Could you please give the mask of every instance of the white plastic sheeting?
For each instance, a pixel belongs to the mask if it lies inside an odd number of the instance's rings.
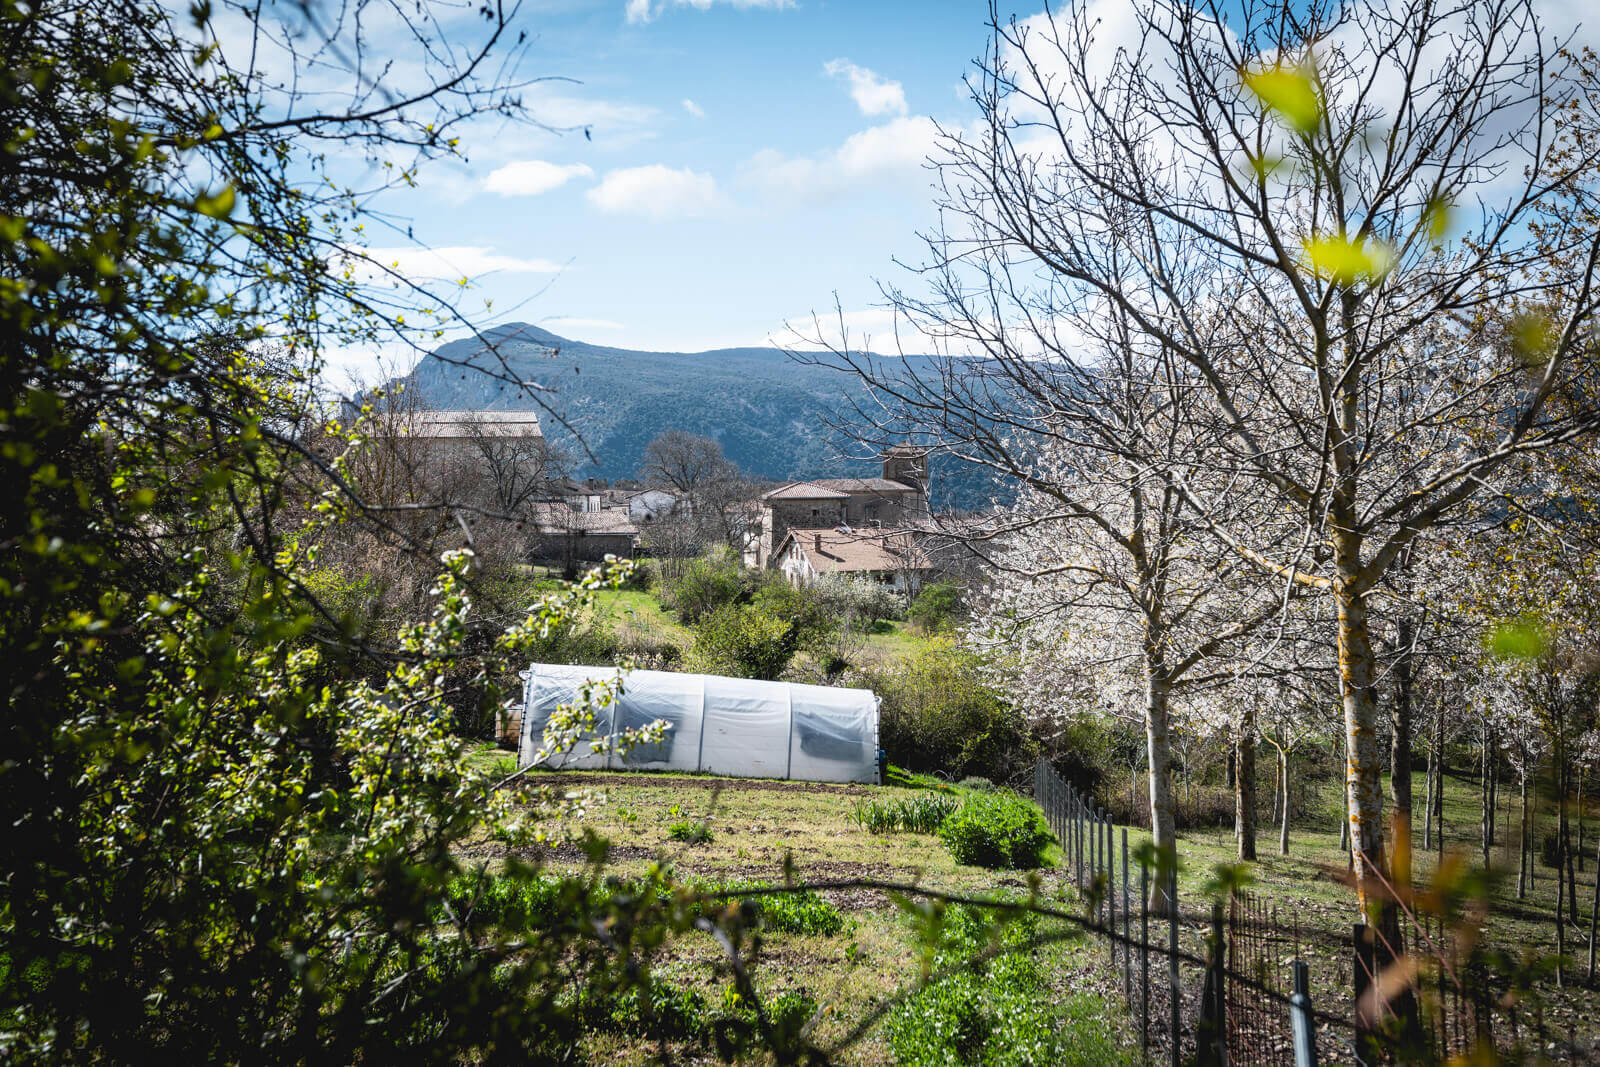
[[[666,672],[635,670],[623,675],[621,696],[610,707],[598,710],[594,733],[579,740],[568,752],[555,754],[543,762],[554,768],[700,771],[729,776],[783,778],[814,781],[873,782],[877,780],[878,702],[872,691]],[[526,671],[519,765],[532,764],[542,748],[545,723],[559,706],[577,701],[584,681],[616,679],[617,668],[534,664]],[[671,725],[660,743],[636,747],[624,756],[594,752],[592,741],[649,725],[660,718]]]

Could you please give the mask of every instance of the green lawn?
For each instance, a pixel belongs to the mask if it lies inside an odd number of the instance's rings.
[[[671,613],[662,607],[653,593],[645,590],[623,589],[595,591],[596,607],[601,616],[611,620],[619,635],[625,638],[630,631],[648,636],[658,641],[670,642],[686,650],[692,642],[692,632]]]
[[[639,873],[651,864],[667,864],[679,878],[782,880],[787,859],[803,881],[869,878],[968,894],[1026,894],[1029,874],[957,866],[933,834],[871,835],[857,828],[850,816],[860,800],[904,795],[907,791],[889,787],[720,779],[689,775],[537,773],[534,783],[599,789],[608,799],[592,809],[584,824],[613,843],[608,869],[620,875]],[[826,1041],[837,1038],[885,999],[916,984],[922,963],[917,944],[899,908],[881,891],[853,888],[823,891],[847,917],[845,933],[834,937],[769,934],[757,985],[768,995],[804,987],[824,1008],[817,1033]],[[1034,950],[1050,978],[1052,1011],[1061,1011],[1062,1026],[1083,1025],[1130,1040],[1121,1012],[1098,998],[1080,995],[1098,979],[1103,949],[1081,935]],[[699,935],[672,940],[655,964],[675,981],[702,989],[710,1001],[719,997],[726,980],[717,975],[718,948],[710,939]],[[613,1036],[596,1037],[584,1053],[591,1063],[629,1063],[651,1061],[655,1047],[633,1047]],[[842,1056],[843,1063],[887,1064],[895,1061],[881,1033],[876,1030]],[[668,826],[681,820],[706,821],[714,836],[709,844],[690,846],[669,839]],[[1043,894],[1049,902],[1075,909],[1077,898],[1054,867],[1042,872]],[[580,869],[584,862],[577,848],[563,848],[544,858],[553,868]],[[505,854],[486,842],[474,849],[473,859],[493,863]],[[485,749],[473,758],[496,762],[503,757]]]

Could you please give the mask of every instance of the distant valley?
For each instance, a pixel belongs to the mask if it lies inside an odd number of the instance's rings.
[[[647,443],[666,430],[678,429],[718,439],[726,455],[751,476],[773,480],[870,474],[878,467],[873,460],[846,457],[862,450],[830,429],[828,420],[848,409],[848,397],[862,388],[850,375],[798,362],[777,348],[736,348],[693,353],[636,351],[572,340],[528,324],[509,324],[487,332],[499,354],[489,354],[479,340],[452,341],[420,361],[412,375],[413,387],[430,406],[442,408],[535,408],[534,400],[473,367],[498,368],[501,360],[518,379],[536,382],[549,390],[549,402],[581,436],[593,458],[555,420],[544,418],[547,438],[571,451],[579,462],[576,477],[634,478]],[[990,496],[981,473],[935,460],[933,471],[935,506],[981,507]],[[913,364],[931,358],[912,356]]]

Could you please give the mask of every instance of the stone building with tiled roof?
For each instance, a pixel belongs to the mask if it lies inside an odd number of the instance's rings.
[[[787,484],[762,495],[757,527],[745,559],[753,567],[773,566],[776,554],[789,529],[819,530],[847,527],[865,532],[906,526],[928,516],[927,452],[901,445],[884,453],[881,477],[816,479]]]

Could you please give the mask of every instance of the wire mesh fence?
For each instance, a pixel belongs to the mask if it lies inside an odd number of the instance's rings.
[[[1385,885],[1387,903],[1378,922],[1355,924],[1338,977],[1350,994],[1318,1007],[1311,1001],[1310,962],[1304,958],[1298,915],[1280,915],[1272,903],[1235,886],[1220,900],[1180,902],[1174,852],[1130,846],[1127,827],[1114,827],[1107,813],[1041,760],[1035,768],[1035,796],[1064,852],[1064,872],[1086,901],[1090,930],[1104,939],[1115,982],[1136,1027],[1144,1062],[1313,1066],[1321,1062],[1438,1064],[1462,1057],[1497,1063],[1496,1053],[1515,1049],[1543,1063],[1600,1063],[1570,1028],[1564,1034],[1538,1011],[1537,997],[1521,1008],[1514,978],[1491,978],[1488,955],[1475,930],[1437,900],[1421,907],[1421,896]]]

